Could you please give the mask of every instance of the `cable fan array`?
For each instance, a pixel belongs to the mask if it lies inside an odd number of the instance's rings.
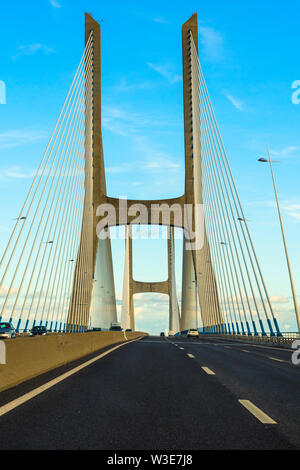
[[[205,276],[209,271],[200,274],[206,278],[208,297],[207,303],[214,304],[216,299],[210,299],[215,291],[213,287],[213,282],[217,283],[218,299],[222,316],[223,326],[217,325],[214,318],[210,318],[203,323],[215,326],[203,328],[210,332],[219,333],[256,335],[260,334],[281,335],[277,320],[274,314],[268,293],[249,230],[248,225],[238,194],[212,106],[191,31],[189,31],[189,40],[193,126],[197,126],[200,132],[202,186],[206,231],[209,242],[211,257],[206,263],[212,263],[214,276]],[[208,309],[208,315],[213,316],[212,309]],[[197,282],[202,282],[200,277]]]
[[[75,271],[80,272],[80,283],[77,287],[78,292],[77,304],[84,304],[85,294],[91,273],[91,258],[88,228],[83,232],[83,226],[92,227],[88,220],[90,216],[92,177],[92,139],[93,109],[93,33],[91,33],[56,125],[5,250],[0,263],[0,291],[6,294],[0,301],[0,320],[13,322],[17,331],[25,330],[37,324],[44,324],[51,331],[65,331],[72,293]],[[84,247],[80,261],[77,258],[80,244]],[[78,305],[78,315],[82,314],[82,307]]]

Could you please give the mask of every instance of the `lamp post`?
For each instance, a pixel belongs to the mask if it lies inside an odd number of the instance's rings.
[[[273,183],[276,202],[282,235],[287,264],[289,275],[290,282],[292,293],[295,311],[298,329],[300,332],[300,317],[298,304],[295,290],[293,278],[291,268],[288,252],[286,241],[281,213],[278,196],[275,180],[272,164],[279,161],[272,161],[270,157],[269,146],[267,150],[268,152],[268,159],[261,158],[257,161],[265,163],[269,162],[272,178]]]

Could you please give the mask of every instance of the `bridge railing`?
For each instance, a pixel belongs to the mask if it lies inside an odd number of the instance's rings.
[[[217,334],[211,335],[213,334],[202,334],[208,337],[215,337],[239,341],[261,343],[285,344],[289,344],[296,340],[300,340],[300,332],[289,332],[287,333],[282,333],[282,336],[278,336],[264,335],[260,334],[256,336],[238,335],[233,335],[225,334],[221,335]]]

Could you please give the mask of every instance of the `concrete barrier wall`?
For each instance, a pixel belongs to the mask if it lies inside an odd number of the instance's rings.
[[[26,337],[22,337],[10,340],[5,340],[6,350],[6,364],[0,365],[0,391],[10,388],[34,377],[60,366],[90,354],[107,346],[126,341],[124,332],[110,331],[104,331],[102,332],[93,332],[78,334],[53,334],[48,336]],[[126,337],[131,340],[147,335],[146,333],[136,332],[127,332]]]

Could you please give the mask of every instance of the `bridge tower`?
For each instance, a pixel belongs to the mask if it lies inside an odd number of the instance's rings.
[[[96,208],[104,201],[106,194],[106,186],[101,124],[101,37],[100,25],[86,12],[85,17],[85,43],[86,47],[91,35],[92,62],[91,66],[92,72],[90,77],[85,77],[86,100],[85,109],[85,197],[80,244],[77,258],[70,305],[67,322],[67,331],[77,331],[87,327],[91,312],[93,319],[93,325],[105,328],[109,327],[112,322],[117,320],[114,282],[112,260],[111,245],[109,235],[104,239],[99,239],[96,232],[97,219],[96,214]]]
[[[205,225],[205,219],[200,212],[203,207],[202,182],[202,162],[200,124],[200,105],[198,71],[198,31],[197,14],[193,14],[191,18],[183,25],[182,30],[183,79],[184,115],[185,161],[185,193],[184,197],[186,205],[191,205],[199,210],[192,210],[191,225],[196,236],[197,243],[195,248],[190,247],[185,237],[183,248],[182,302],[181,320],[182,324],[182,331],[198,327],[195,302],[195,282],[197,287],[203,324],[207,331],[223,332],[223,321],[220,311],[218,294],[214,272],[212,267],[209,243],[208,243]]]

